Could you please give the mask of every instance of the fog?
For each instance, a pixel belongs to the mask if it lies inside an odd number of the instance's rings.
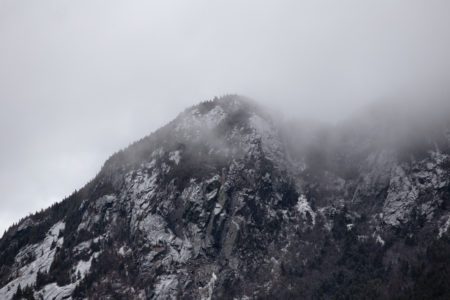
[[[104,160],[116,151],[163,125],[188,106],[223,94],[234,93],[246,95],[291,118],[314,119],[328,123],[340,122],[362,110],[370,103],[381,101],[385,103],[401,98],[404,104],[413,97],[424,103],[445,93],[443,88],[450,85],[450,1],[387,0],[369,1],[194,1],[28,0],[0,0],[0,232],[27,214],[47,206],[81,187],[98,172]]]

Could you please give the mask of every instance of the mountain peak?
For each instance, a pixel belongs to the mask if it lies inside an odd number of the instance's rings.
[[[402,294],[406,299],[416,295],[448,295],[448,254],[450,250],[449,228],[450,146],[448,139],[420,154],[406,153],[411,159],[400,159],[396,149],[359,146],[367,141],[359,135],[340,135],[340,131],[330,131],[312,139],[307,148],[298,151],[292,145],[298,137],[291,127],[283,133],[289,140],[280,138],[280,129],[265,110],[249,99],[234,95],[213,99],[187,109],[170,123],[111,157],[96,178],[74,194],[44,211],[28,217],[12,228],[0,240],[0,298],[86,299],[126,298],[139,299],[235,299],[260,298],[265,299],[332,298],[339,294],[343,298],[394,298]],[[440,278],[430,286],[428,278]]]
[[[111,172],[122,166],[135,166],[149,161],[157,152],[168,153],[182,149],[183,153],[192,152],[191,156],[203,155],[203,158],[209,157],[219,159],[237,159],[249,154],[259,145],[268,158],[282,162],[281,140],[276,127],[269,113],[253,100],[238,95],[228,95],[198,104],[187,109],[165,126],[120,152],[107,161],[105,167]],[[207,148],[207,153],[202,152]]]

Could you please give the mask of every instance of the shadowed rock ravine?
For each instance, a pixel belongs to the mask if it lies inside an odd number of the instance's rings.
[[[403,128],[389,118],[367,118],[356,127],[352,121],[336,126],[308,126],[302,123],[277,121],[254,102],[239,96],[227,96],[190,107],[167,125],[109,158],[97,176],[84,187],[50,208],[25,218],[8,230],[0,241],[0,299],[244,299],[448,299],[450,295],[450,128],[447,116],[414,130],[389,130],[385,128]]]

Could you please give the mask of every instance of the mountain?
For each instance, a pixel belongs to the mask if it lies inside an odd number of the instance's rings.
[[[97,176],[84,187],[66,199],[41,212],[28,216],[9,229],[0,240],[0,299],[321,299],[448,299],[450,295],[450,120],[445,112],[423,122],[411,122],[417,115],[400,116],[389,108],[363,112],[351,120],[335,126],[279,121],[255,102],[239,96],[225,96],[187,109],[169,124],[109,158]]]

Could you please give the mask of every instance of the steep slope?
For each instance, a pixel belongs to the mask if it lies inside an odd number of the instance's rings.
[[[250,100],[235,96],[226,96],[188,109],[166,126],[111,157],[96,178],[70,197],[46,210],[26,218],[8,230],[0,241],[0,298],[91,299],[208,299],[259,298],[263,299],[334,298],[444,298],[448,296],[449,253],[450,137],[447,127],[437,127],[433,134],[412,144],[394,143],[384,135],[376,136],[381,127],[374,122],[354,132],[345,126],[320,129],[308,139],[299,128],[275,123],[265,111]]]

